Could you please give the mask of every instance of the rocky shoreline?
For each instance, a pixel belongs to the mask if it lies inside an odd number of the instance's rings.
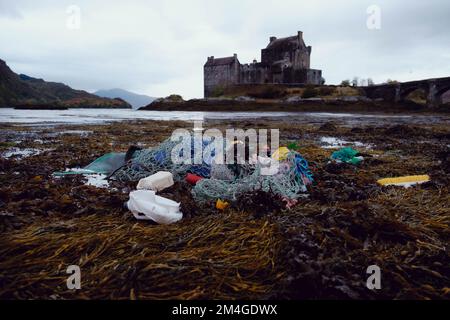
[[[450,214],[449,209],[449,159],[450,131],[447,123],[432,118],[408,125],[408,117],[399,120],[381,119],[375,123],[366,123],[364,118],[348,123],[343,119],[322,123],[315,122],[301,123],[274,119],[209,121],[203,125],[223,130],[230,128],[279,128],[282,145],[292,145],[309,161],[315,181],[308,189],[308,198],[303,199],[290,211],[268,196],[250,195],[223,212],[210,205],[199,205],[192,200],[188,185],[178,184],[164,192],[163,196],[182,203],[183,220],[170,226],[136,221],[123,205],[136,185],[111,182],[106,189],[89,185],[86,178],[76,176],[54,179],[52,172],[84,166],[105,153],[126,151],[132,144],[145,148],[159,144],[178,128],[192,128],[192,124],[182,121],[137,121],[98,125],[79,125],[33,128],[2,124],[0,147],[0,228],[2,235],[0,243],[0,297],[4,299],[129,299],[334,299],[449,299],[450,275],[448,249]],[[364,153],[365,160],[357,166],[347,164],[337,165],[329,161],[335,142],[349,144]],[[407,189],[400,187],[380,187],[375,181],[380,178],[424,173],[431,175],[431,182]],[[67,290],[65,267],[73,264],[81,265],[83,277],[83,290]],[[366,268],[374,263],[382,269],[383,290],[368,290],[366,286]]]
[[[338,98],[313,98],[303,99],[299,97],[291,97],[287,99],[256,99],[248,97],[228,98],[213,98],[184,100],[158,99],[146,106],[139,109],[140,110],[167,111],[247,111],[270,112],[276,111],[299,112],[369,112],[402,113],[408,112],[417,113],[449,113],[450,109],[448,104],[436,109],[430,109],[424,106],[410,102],[411,103],[394,104],[378,100],[373,100],[363,97],[353,96]]]
[[[62,106],[63,105],[49,104],[24,104],[20,105],[16,105],[15,104],[14,109],[19,110],[68,110],[68,107]]]

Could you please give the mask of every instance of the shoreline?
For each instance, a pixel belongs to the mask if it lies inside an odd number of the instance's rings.
[[[422,113],[404,112],[398,113],[377,111],[365,112],[337,112],[315,111],[270,111],[266,112],[248,111],[189,111],[157,111],[149,110],[139,111],[135,110],[99,109],[92,110],[80,109],[57,111],[38,111],[7,109],[0,109],[0,123],[4,126],[45,127],[53,127],[61,125],[95,125],[127,122],[158,121],[166,122],[175,121],[228,121],[228,120],[249,122],[270,121],[283,121],[287,123],[322,123],[328,121],[343,121],[351,124],[363,122],[364,119],[374,123],[383,119],[391,123],[405,122],[410,123],[446,122],[450,121],[450,114],[446,113],[420,112]]]
[[[406,103],[396,104],[380,101],[364,101],[360,100],[356,101],[336,100],[304,100],[296,102],[288,102],[283,100],[257,99],[249,101],[244,101],[233,99],[194,99],[183,101],[172,101],[163,99],[154,102],[144,107],[139,108],[138,111],[203,111],[211,112],[215,111],[220,112],[285,112],[331,112],[335,113],[362,112],[404,113],[416,113],[420,114],[424,113],[449,114],[450,112],[448,105],[444,105],[438,108],[432,109],[425,106],[413,103]]]
[[[447,283],[425,290],[421,288],[430,281],[439,281],[439,275],[448,273],[449,260],[440,249],[447,239],[448,215],[449,161],[442,156],[448,149],[450,131],[446,123],[423,122],[411,125],[412,118],[399,118],[397,123],[384,118],[371,122],[365,117],[350,126],[343,118],[333,121],[286,122],[281,119],[207,120],[204,128],[217,128],[222,131],[232,126],[246,128],[280,128],[280,144],[296,143],[299,151],[311,165],[315,182],[308,190],[308,196],[291,210],[271,208],[271,213],[253,204],[251,196],[238,203],[241,207],[219,212],[210,204],[200,205],[191,200],[189,186],[180,183],[161,195],[185,205],[182,220],[172,225],[157,225],[137,220],[122,206],[137,184],[112,182],[108,188],[99,188],[87,184],[86,177],[74,176],[54,179],[51,173],[69,168],[83,167],[107,152],[125,152],[132,145],[148,148],[157,146],[177,128],[193,129],[187,121],[148,121],[96,124],[61,125],[34,131],[27,127],[2,127],[0,151],[15,149],[16,155],[0,158],[0,201],[2,212],[8,213],[1,216],[0,268],[4,283],[0,297],[6,299],[13,297],[44,299],[56,295],[61,298],[72,299],[88,296],[93,299],[121,299],[129,297],[131,281],[139,280],[139,288],[134,290],[138,299],[149,299],[156,296],[164,300],[187,294],[194,299],[214,299],[317,298],[327,299],[348,298],[348,291],[338,289],[345,284],[358,299],[429,298],[448,298],[443,289]],[[365,160],[358,166],[329,164],[331,152],[341,147],[329,144],[344,141],[365,153]],[[392,187],[382,188],[375,183],[378,178],[424,173],[430,174],[432,182],[408,189]],[[65,273],[58,266],[69,265],[89,254],[89,263],[83,265],[83,290],[71,291],[60,285]],[[365,268],[375,262],[383,269],[384,289],[376,294],[358,283],[365,283]],[[320,286],[298,293],[298,279],[311,283],[324,279]],[[398,281],[393,266],[401,268],[408,285]],[[424,269],[415,268],[407,261],[414,257],[416,265]],[[420,273],[426,269],[434,271],[425,277]],[[224,277],[232,286],[222,286]],[[268,208],[275,204],[265,199]],[[419,246],[425,239],[429,246]],[[339,277],[340,283],[330,280]],[[100,272],[102,283],[97,281]],[[24,272],[33,277],[23,277]]]

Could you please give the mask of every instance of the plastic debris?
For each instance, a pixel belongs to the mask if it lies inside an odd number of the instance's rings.
[[[68,169],[68,170],[60,172],[56,172],[52,175],[57,176],[73,175],[84,174],[98,174],[109,175],[119,168],[124,165],[125,161],[126,153],[107,153],[83,168]]]
[[[236,201],[238,195],[256,190],[271,191],[280,196],[289,199],[297,199],[305,196],[306,186],[313,181],[312,175],[308,167],[308,162],[297,152],[290,150],[286,147],[281,147],[270,157],[257,157],[258,161],[241,164],[236,163],[230,164],[215,164],[216,154],[225,153],[227,145],[222,146],[220,150],[215,150],[215,145],[209,146],[212,141],[204,137],[200,140],[193,137],[190,150],[182,148],[178,151],[180,157],[185,158],[188,151],[188,160],[195,160],[194,151],[196,147],[203,151],[202,164],[192,164],[193,161],[179,164],[172,161],[171,157],[173,149],[180,142],[167,139],[155,148],[136,151],[130,161],[129,161],[112,175],[112,179],[120,181],[135,181],[161,170],[172,172],[174,181],[186,180],[186,174],[192,174],[204,178],[197,181],[192,191],[195,200],[201,203],[215,201],[219,199],[231,202]],[[274,161],[278,161],[280,165],[271,170]],[[255,156],[246,153],[247,160]],[[233,145],[243,143],[240,141],[234,141]]]
[[[109,187],[109,183],[107,179],[106,181],[106,175],[102,174],[91,174],[87,176],[87,183],[86,181],[85,185],[93,186],[97,188],[107,188]]]
[[[193,174],[189,173],[186,176],[185,181],[192,185],[198,184],[196,183],[204,178],[203,177]]]
[[[287,156],[290,151],[287,147],[280,147],[272,154],[272,158],[276,160],[281,161],[286,160]]]
[[[292,142],[288,144],[287,147],[288,149],[296,151],[294,150],[296,150],[300,149],[300,147],[296,142]]]
[[[270,191],[277,195],[290,199],[297,199],[305,196],[306,186],[313,182],[313,178],[308,166],[308,162],[297,152],[293,151],[289,151],[285,160],[280,162],[275,174],[267,175],[262,174],[266,164],[259,161],[256,165],[228,165],[234,168],[236,173],[236,177],[233,181],[214,179],[203,179],[196,184],[192,191],[194,197],[197,201],[202,202],[212,201],[216,199],[222,199],[228,201],[236,201],[239,195],[257,190]]]
[[[114,172],[112,176],[115,180],[124,182],[129,181],[137,181],[159,171],[167,171],[172,173],[175,181],[179,181],[184,179],[187,173],[192,173],[204,177],[210,177],[211,171],[211,163],[216,153],[215,149],[211,148],[210,154],[204,153],[200,164],[193,164],[195,150],[205,150],[211,142],[211,140],[205,139],[198,139],[192,138],[191,143],[190,150],[185,150],[181,148],[178,155],[182,158],[186,156],[185,152],[189,154],[191,164],[175,163],[172,160],[172,152],[173,148],[179,145],[180,141],[173,141],[169,138],[162,142],[159,146],[149,149],[137,150],[132,156],[130,160],[126,162],[124,166]]]
[[[282,201],[284,201],[286,204],[286,209],[290,210],[291,209],[298,204],[298,200],[296,199],[283,198]]]
[[[151,220],[159,224],[170,224],[181,220],[183,215],[180,210],[180,203],[156,195],[155,191],[147,190],[138,190],[130,193],[130,198],[127,204],[128,209],[132,212],[136,219],[141,220]]]
[[[391,178],[386,178],[378,180],[377,183],[383,186],[388,186],[393,185],[398,186],[402,186],[406,188],[417,184],[421,184],[430,181],[430,176],[428,175],[415,175],[413,176],[407,176]]]
[[[218,199],[216,203],[216,208],[220,210],[225,210],[229,205],[229,203],[225,201],[223,201],[220,199]]]
[[[332,153],[331,159],[335,160],[337,162],[342,162],[351,164],[356,165],[360,163],[363,159],[363,157],[357,155],[360,153],[356,150],[350,147],[346,147]]]
[[[141,179],[138,184],[137,187],[138,190],[147,190],[160,191],[165,189],[173,185],[174,184],[173,177],[172,173],[164,171],[160,171],[148,177]]]
[[[231,181],[235,180],[235,173],[225,164],[216,164],[214,160],[213,160],[211,168],[211,179],[226,180]]]

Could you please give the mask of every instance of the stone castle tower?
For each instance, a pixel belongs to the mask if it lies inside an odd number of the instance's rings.
[[[213,96],[222,89],[230,86],[242,84],[262,84],[266,83],[279,84],[321,84],[323,80],[322,77],[322,70],[310,69],[310,59],[312,48],[306,45],[303,39],[303,34],[300,30],[295,36],[277,39],[276,37],[270,37],[270,41],[266,48],[261,50],[261,62],[254,61],[249,64],[241,64],[238,59],[236,53],[231,57],[220,58],[208,57],[206,64],[204,66],[204,93],[205,97],[209,97]]]

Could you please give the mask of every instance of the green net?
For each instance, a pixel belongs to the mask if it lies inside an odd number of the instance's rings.
[[[248,174],[237,178],[233,180],[205,179],[198,182],[192,191],[194,197],[197,201],[202,202],[213,201],[219,199],[231,201],[235,201],[239,195],[245,193],[257,190],[271,192],[283,198],[292,199],[296,199],[305,196],[306,186],[312,182],[312,176],[307,167],[307,163],[297,152],[291,151],[287,154],[287,158],[279,163],[278,173],[271,175],[266,175],[262,174],[263,167],[259,162],[255,165],[241,165]]]
[[[215,164],[214,158],[217,151],[211,148],[211,154],[203,155],[202,163],[197,165],[189,164],[179,164],[172,161],[172,149],[180,143],[167,139],[158,146],[150,149],[136,151],[131,159],[123,166],[114,172],[111,178],[124,182],[131,181],[137,181],[160,171],[168,171],[172,173],[175,181],[183,180],[187,173],[193,173],[204,178],[197,183],[192,191],[193,197],[200,202],[205,202],[218,199],[234,201],[239,194],[256,190],[270,191],[282,197],[290,199],[297,199],[306,193],[306,186],[312,182],[312,175],[309,170],[307,161],[297,152],[289,151],[284,160],[279,162],[279,169],[276,174],[268,175],[263,174],[264,166],[260,162],[240,164]],[[212,141],[204,140],[199,142],[193,139],[190,155],[193,159],[194,144],[200,142],[204,148]],[[220,152],[225,152],[225,144]]]
[[[131,181],[137,181],[159,171],[167,171],[172,173],[175,181],[179,181],[184,179],[187,173],[192,173],[204,177],[210,177],[211,163],[215,150],[212,150],[212,154],[208,157],[204,156],[201,164],[190,164],[176,163],[172,161],[172,151],[175,146],[179,145],[180,141],[171,141],[171,139],[167,139],[158,146],[153,148],[136,151],[131,159],[123,166],[119,169],[115,171],[111,178],[122,182]],[[193,138],[190,150],[191,163],[193,162],[194,148],[198,147],[203,150],[211,141],[208,140],[198,141]],[[199,143],[203,146],[195,146],[194,143]],[[190,151],[181,150],[181,153]]]

